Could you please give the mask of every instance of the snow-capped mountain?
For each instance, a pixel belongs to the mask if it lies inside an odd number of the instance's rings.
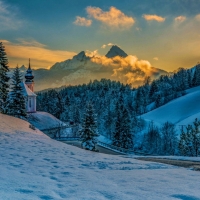
[[[127,57],[128,56],[124,51],[117,46],[115,45],[113,45],[106,55],[106,57],[111,58],[116,57],[114,56]]]
[[[49,70],[45,69],[41,69],[33,70],[35,77],[35,91],[43,90],[49,88],[53,88],[60,87],[66,85],[75,85],[80,84],[87,83],[91,80],[104,78],[118,81],[136,86],[142,84],[146,76],[151,76],[152,79],[156,78],[161,75],[167,73],[166,71],[152,67],[148,61],[143,60],[139,60],[136,56],[128,55],[120,48],[114,44],[105,56],[89,56],[83,50],[71,59],[66,60],[62,62],[58,62],[53,65]],[[21,68],[24,73],[24,66]]]

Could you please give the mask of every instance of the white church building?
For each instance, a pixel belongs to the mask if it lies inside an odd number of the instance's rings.
[[[26,107],[27,113],[32,113],[36,112],[36,99],[37,95],[34,92],[34,76],[33,76],[30,64],[30,58],[29,60],[29,66],[26,72],[25,77],[25,82],[22,82],[22,86],[24,94],[26,101]]]

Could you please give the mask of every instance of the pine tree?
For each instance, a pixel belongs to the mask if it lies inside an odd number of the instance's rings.
[[[193,86],[197,86],[200,85],[200,64],[197,64],[195,68],[194,77],[193,75],[192,84]]]
[[[92,104],[89,103],[86,108],[86,110],[83,122],[82,129],[80,132],[80,135],[82,143],[82,147],[88,150],[95,151],[96,151],[96,142],[97,144],[96,138],[98,135],[97,131],[96,118]]]
[[[182,128],[179,144],[179,151],[181,155],[188,156],[195,156],[197,157],[200,153],[200,129],[199,131],[200,122],[196,118],[194,122],[193,123],[193,127],[192,125],[188,125],[186,128],[186,133]]]
[[[127,110],[124,106],[122,95],[120,95],[119,99],[116,106],[116,111],[117,117],[115,127],[115,131],[113,135],[113,145],[127,149],[129,149],[133,148],[133,136],[130,130],[130,118],[129,114]]]
[[[13,74],[11,81],[12,79],[11,90],[12,88],[11,95],[10,110],[10,114],[16,117],[21,118],[26,118],[26,109],[25,98],[23,94],[23,89],[21,84],[22,82],[22,80],[19,68],[17,66],[14,71]]]
[[[149,94],[149,98],[151,98],[152,99],[154,95],[158,90],[158,86],[156,81],[153,81],[150,88]]]
[[[0,42],[0,113],[7,114],[9,110],[9,94],[8,96],[9,90],[9,86],[8,81],[9,83],[9,77],[7,73],[9,70],[8,66],[8,62],[5,50],[5,47],[4,47],[2,42]]]
[[[175,125],[169,122],[165,122],[162,126],[161,128],[162,138],[162,150],[165,155],[167,154],[168,155],[174,155],[175,153],[176,148],[177,144],[177,136],[175,128]]]

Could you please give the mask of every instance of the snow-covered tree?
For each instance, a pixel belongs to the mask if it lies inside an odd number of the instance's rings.
[[[198,63],[195,68],[194,76],[193,77],[192,82],[193,86],[197,86],[200,85],[200,64]]]
[[[23,89],[21,83],[22,83],[22,79],[19,68],[18,69],[18,65],[13,72],[11,88],[10,106],[10,110],[9,114],[16,117],[21,118],[26,118],[26,109],[25,98],[23,94]]]
[[[200,131],[199,129],[200,125],[200,121],[196,118],[192,125],[188,125],[186,128],[186,133],[182,128],[179,144],[179,151],[181,155],[188,156],[195,156],[197,157],[200,153]]]
[[[8,61],[5,50],[5,47],[4,47],[2,42],[0,42],[0,112],[5,114],[8,113],[9,109],[9,94],[8,96],[9,90],[9,86],[8,81],[9,83],[9,77],[7,73],[9,70],[8,65]]]
[[[127,149],[129,149],[133,148],[133,136],[130,129],[130,123],[131,123],[129,114],[127,110],[124,105],[122,95],[120,95],[119,99],[116,106],[116,112],[117,116],[115,128],[115,131],[113,135],[113,145]]]
[[[86,110],[85,115],[83,121],[82,128],[80,132],[81,142],[82,140],[82,147],[88,150],[95,151],[96,151],[96,145],[97,141],[96,138],[98,135],[97,129],[97,125],[95,113],[93,107],[91,103],[90,103],[86,106]]]
[[[163,154],[168,155],[174,155],[177,147],[177,136],[175,128],[175,125],[174,124],[169,122],[165,122],[162,126],[161,129],[162,137],[161,135],[162,141],[162,148]]]

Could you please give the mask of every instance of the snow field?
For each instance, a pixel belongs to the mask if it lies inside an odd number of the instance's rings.
[[[29,123],[12,117],[0,114],[0,152],[1,156],[0,169],[0,199],[7,200],[29,200],[52,200],[69,199],[102,200],[107,199],[120,200],[124,199],[129,200],[137,199],[137,200],[184,199],[194,199],[196,200],[200,198],[199,182],[200,178],[200,173],[195,171],[163,164],[149,162],[145,162],[122,156],[107,155],[83,150],[51,139],[38,130],[35,131],[29,128]]]

